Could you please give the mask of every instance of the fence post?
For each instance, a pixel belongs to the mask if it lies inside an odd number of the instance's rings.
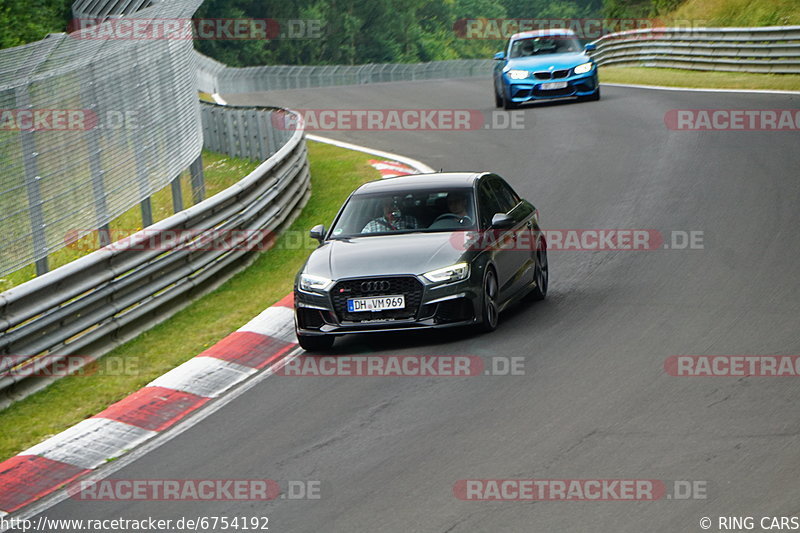
[[[201,154],[191,163],[190,168],[192,195],[193,204],[196,204],[202,201],[205,197],[205,191],[204,174],[202,154]]]
[[[19,134],[24,165],[26,190],[29,207],[33,249],[37,276],[47,273],[49,269],[48,262],[48,253],[43,212],[37,160],[38,153],[36,152],[35,133],[31,130],[20,130]],[[29,94],[27,85],[23,85],[16,88],[15,95],[17,109],[27,109],[31,107]]]
[[[177,213],[183,210],[183,201],[181,185],[181,176],[179,173],[170,183],[171,187],[173,210],[174,213]]]
[[[88,158],[94,201],[96,226],[98,230],[101,247],[110,244],[110,240],[108,228],[109,216],[106,199],[105,186],[103,179],[104,172],[100,159],[100,150],[98,138],[100,131],[96,128],[86,134]],[[85,107],[96,106],[98,102],[93,71],[90,69],[87,75],[88,88],[82,83],[81,99],[86,103]],[[99,128],[108,127],[101,122]],[[102,121],[104,117],[97,117]]]
[[[143,200],[140,203],[142,219],[143,228],[152,225],[153,223],[152,206],[151,199],[152,198],[148,197]]]

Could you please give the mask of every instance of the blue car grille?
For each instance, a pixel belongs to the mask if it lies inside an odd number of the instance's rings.
[[[534,77],[539,80],[562,79],[568,77],[570,70],[568,69],[561,69],[563,70],[547,71],[538,71],[534,73]]]

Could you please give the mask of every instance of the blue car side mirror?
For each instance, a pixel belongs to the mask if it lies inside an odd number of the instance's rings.
[[[585,45],[585,51],[587,52],[594,51],[597,49],[597,45],[593,43],[589,43]]]
[[[505,52],[501,51],[502,52],[499,52],[494,55],[494,60],[504,60],[505,58]]]

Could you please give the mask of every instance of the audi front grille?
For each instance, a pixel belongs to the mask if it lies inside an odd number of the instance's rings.
[[[342,280],[336,283],[331,292],[334,310],[340,322],[359,322],[380,319],[392,319],[399,320],[416,318],[422,300],[423,286],[417,279],[411,276],[404,276],[400,277],[392,277]],[[405,305],[403,309],[388,310],[373,312],[360,312],[352,313],[347,311],[347,299],[352,298],[371,297],[385,295],[405,295]]]

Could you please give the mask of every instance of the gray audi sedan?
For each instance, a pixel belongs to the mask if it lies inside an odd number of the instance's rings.
[[[518,196],[505,180],[493,173],[460,173],[412,175],[366,183],[353,192],[338,213],[330,230],[319,224],[311,230],[311,237],[320,242],[296,277],[294,288],[296,333],[300,346],[309,351],[321,351],[331,348],[336,336],[351,333],[365,333],[475,325],[487,332],[497,327],[500,312],[513,303],[526,297],[533,300],[543,300],[547,294],[548,274],[546,243],[538,225],[538,212],[532,204]]]

